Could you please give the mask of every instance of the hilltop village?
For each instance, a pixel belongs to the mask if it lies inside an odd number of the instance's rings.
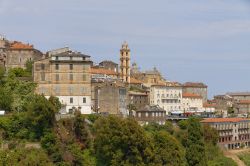
[[[117,56],[118,61],[103,60],[102,62],[93,62],[91,56],[71,49],[67,47],[51,50],[44,53],[35,48],[33,45],[24,43],[19,41],[11,41],[1,36],[0,41],[0,64],[4,69],[6,73],[13,68],[20,68],[25,69],[28,62],[32,63],[32,76],[26,77],[20,77],[21,80],[31,80],[36,84],[35,93],[43,95],[47,98],[51,96],[57,97],[62,105],[59,115],[73,115],[75,111],[79,111],[83,114],[89,114],[114,115],[122,117],[133,117],[142,125],[146,125],[153,122],[163,126],[167,120],[178,121],[182,119],[186,119],[191,116],[195,116],[205,118],[202,122],[210,125],[219,131],[219,143],[223,146],[229,149],[233,149],[239,147],[243,142],[245,146],[250,146],[250,141],[249,120],[245,119],[249,115],[250,109],[250,93],[246,92],[228,93],[215,96],[210,100],[207,96],[208,87],[205,83],[199,82],[192,82],[180,83],[175,81],[171,81],[164,77],[155,67],[149,71],[139,70],[137,63],[131,63],[132,52],[127,41],[121,45],[120,52]]]

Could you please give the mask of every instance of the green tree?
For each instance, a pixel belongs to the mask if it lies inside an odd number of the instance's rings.
[[[86,128],[85,118],[81,115],[80,111],[77,111],[75,116],[74,125],[74,130],[76,137],[80,142],[85,143],[86,146],[89,137],[88,132]]]
[[[28,73],[31,77],[32,75],[33,63],[35,63],[31,60],[27,60],[25,65],[26,69],[25,68],[26,73]]]
[[[55,108],[57,113],[58,112],[59,112],[62,107],[62,106],[61,102],[60,102],[58,97],[52,96],[49,97],[49,101]]]
[[[1,84],[5,74],[5,68],[1,66],[0,67],[0,84]]]
[[[174,132],[173,124],[171,122],[167,121],[166,121],[164,125],[160,125],[157,123],[149,123],[149,124],[144,126],[143,128],[148,132],[154,134],[155,132],[162,131],[166,131],[171,134],[175,133]]]
[[[31,98],[30,102],[25,105],[24,109],[27,113],[27,118],[30,123],[30,128],[35,134],[35,138],[37,139],[41,137],[46,130],[52,128],[55,120],[55,115],[56,109],[44,96],[40,95],[34,95],[33,98]]]
[[[206,143],[213,143],[211,144],[216,145],[218,141],[219,137],[217,130],[211,127],[207,124],[204,124],[203,126],[204,134],[204,138]]]
[[[203,135],[203,131],[200,123],[198,119],[194,118],[190,118],[188,121],[188,132],[186,152],[186,158],[188,165],[193,166],[206,166],[207,164],[205,153],[205,148]]]
[[[96,152],[99,165],[149,165],[153,160],[153,149],[152,143],[143,130],[137,123],[137,122],[131,119],[121,119],[117,117],[110,116],[108,117],[101,117],[95,122],[94,127],[96,135],[95,136],[94,145]]]
[[[14,100],[13,101],[13,96],[11,91],[2,86],[0,86],[0,110],[4,110],[8,112],[12,111],[11,110],[11,107]]]
[[[155,133],[154,138],[155,157],[155,164],[162,165],[181,166],[182,166],[186,165],[185,157],[185,153],[184,149],[178,141],[172,136],[169,133],[162,131]]]

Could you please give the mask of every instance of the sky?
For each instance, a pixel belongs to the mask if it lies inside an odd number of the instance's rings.
[[[157,67],[166,79],[172,81],[177,81],[183,83],[188,81],[199,82],[203,82],[208,85],[208,92],[211,99],[213,95],[222,94],[229,92],[250,91],[250,0],[134,0],[25,0],[0,0],[0,33],[10,40],[17,40],[33,44],[38,49],[44,52],[53,49],[68,46],[72,49],[90,55],[93,61],[97,63],[103,60],[111,60],[119,63],[119,50],[123,42],[127,41],[131,50],[131,54],[132,62],[136,62],[141,70],[148,70]]]

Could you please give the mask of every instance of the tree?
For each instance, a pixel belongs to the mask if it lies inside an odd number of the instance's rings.
[[[168,121],[166,121],[164,125],[160,125],[157,123],[149,123],[149,124],[144,126],[144,129],[148,132],[154,134],[155,132],[162,131],[166,131],[171,134],[173,134],[174,131],[172,123]]]
[[[203,126],[204,134],[204,138],[206,143],[213,143],[211,144],[216,145],[218,141],[219,137],[217,130],[211,127],[207,124],[204,124]]]
[[[0,67],[0,84],[1,82],[4,77],[5,72],[5,68],[1,66]]]
[[[154,139],[155,157],[155,164],[161,165],[165,165],[178,166],[186,165],[185,158],[185,154],[184,149],[176,139],[168,133],[163,131],[161,131],[156,133],[155,132]]]
[[[35,134],[35,138],[37,139],[41,137],[46,130],[51,128],[52,127],[55,120],[55,115],[56,109],[44,96],[40,95],[34,95],[30,102],[25,105],[24,109],[27,113],[27,118],[30,122],[30,128]]]
[[[186,153],[186,157],[188,165],[193,166],[205,166],[207,165],[205,153],[205,148],[203,135],[203,131],[200,123],[198,119],[194,118],[190,118],[188,121],[188,133],[187,142]]]
[[[76,114],[74,122],[74,132],[76,136],[76,137],[80,142],[85,143],[86,146],[87,142],[88,138],[89,138],[87,129],[86,128],[85,118],[81,115],[80,111],[77,111]]]
[[[137,122],[131,119],[122,119],[112,116],[107,117],[101,117],[95,122],[94,127],[96,135],[95,136],[94,145],[97,156],[97,161],[103,165],[149,165],[153,160],[153,145],[152,143],[143,130],[137,123]]]
[[[25,65],[26,67],[25,71],[31,76],[32,75],[33,63],[35,63],[31,60],[27,60]]]
[[[62,107],[62,106],[61,102],[60,102],[58,97],[52,96],[49,97],[49,101],[55,108],[57,113],[58,112],[59,112]]]
[[[11,107],[13,102],[13,97],[11,91],[10,91],[4,87],[2,86],[0,86],[0,110],[4,110],[8,112],[10,112],[11,111]]]

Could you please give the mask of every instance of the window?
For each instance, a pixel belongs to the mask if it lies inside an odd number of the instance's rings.
[[[44,70],[45,68],[45,64],[41,64],[41,70]]]
[[[73,94],[74,92],[74,88],[70,86],[68,89],[70,94]]]
[[[86,103],[86,98],[84,96],[83,101],[83,103]]]
[[[83,75],[83,81],[87,81],[87,76],[85,75]]]
[[[70,70],[73,70],[73,64],[70,64],[69,68],[70,66]]]
[[[45,73],[41,73],[41,81],[45,81]]]
[[[59,60],[58,56],[56,56],[56,60]]]
[[[59,74],[56,74],[56,81],[59,81]]]
[[[73,81],[73,74],[70,74],[70,81]]]
[[[141,117],[141,113],[138,113],[138,117]]]
[[[148,112],[147,113],[146,111],[145,116],[148,117]]]
[[[59,70],[59,64],[56,64],[55,69],[58,70]]]
[[[73,97],[70,98],[70,103],[73,103]]]

